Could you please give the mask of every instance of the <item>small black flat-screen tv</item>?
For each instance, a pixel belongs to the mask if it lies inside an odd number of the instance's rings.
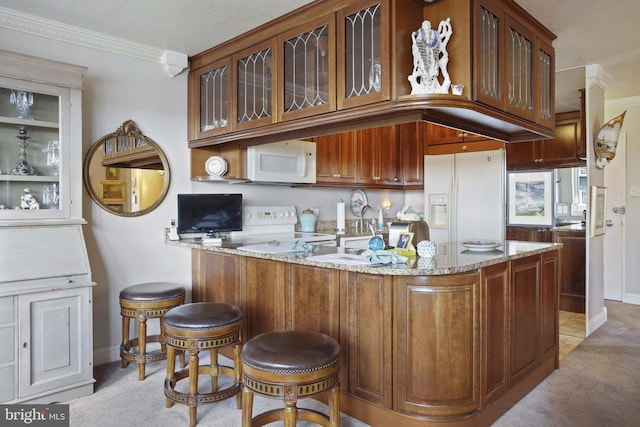
[[[177,226],[179,234],[216,234],[220,232],[241,231],[243,223],[242,194],[178,194],[178,221]]]

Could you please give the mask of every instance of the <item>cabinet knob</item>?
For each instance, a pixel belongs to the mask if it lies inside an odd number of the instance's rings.
[[[398,177],[394,177],[393,181],[396,182],[400,182],[400,179]]]
[[[335,179],[341,178],[341,174],[335,173],[337,174],[333,174],[332,177]]]
[[[381,177],[377,176],[375,176],[374,175],[373,180],[377,181],[381,180]]]
[[[467,151],[468,147],[469,146],[464,145],[466,146],[462,146],[462,151]]]

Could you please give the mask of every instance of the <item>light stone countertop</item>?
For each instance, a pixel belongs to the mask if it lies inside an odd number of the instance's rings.
[[[469,251],[458,242],[438,245],[438,254],[432,258],[422,258],[418,256],[411,258],[405,263],[379,266],[373,265],[357,265],[327,262],[310,261],[305,258],[312,255],[336,254],[341,252],[340,248],[328,246],[314,245],[311,252],[299,253],[294,252],[264,253],[253,252],[237,249],[241,244],[225,240],[223,244],[218,246],[202,245],[199,241],[187,239],[173,241],[166,239],[165,243],[169,245],[207,251],[279,261],[372,274],[389,275],[417,275],[421,276],[454,274],[467,272],[476,270],[480,268],[561,248],[563,244],[516,241],[507,241],[496,250],[484,252]]]

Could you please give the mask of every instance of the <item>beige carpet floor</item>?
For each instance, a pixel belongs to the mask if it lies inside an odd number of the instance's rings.
[[[493,424],[496,427],[640,427],[640,306],[611,302],[607,302],[608,322],[563,357],[557,370]],[[137,368],[133,364],[124,370],[119,362],[95,367],[96,389],[94,395],[70,401],[70,427],[144,427],[148,426],[171,427],[188,426],[188,409],[182,405],[166,408],[163,392],[164,363],[148,364],[146,381],[137,381]],[[198,426],[239,427],[241,418],[234,398],[219,403],[201,406],[198,411]],[[281,406],[277,400],[255,397],[254,413]],[[343,414],[341,418],[341,427],[368,427],[364,424]],[[299,405],[326,411],[323,404],[307,398]],[[311,425],[300,422],[300,427]]]

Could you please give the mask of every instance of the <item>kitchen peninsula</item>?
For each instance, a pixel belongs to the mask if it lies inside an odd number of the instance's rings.
[[[317,245],[311,253],[288,252],[273,254],[242,251],[231,239],[220,246],[204,246],[194,240],[166,241],[170,244],[191,249],[193,266],[193,300],[233,303],[243,309],[244,321],[243,340],[267,331],[289,329],[313,330],[333,336],[341,345],[341,411],[374,426],[436,426],[489,425],[558,367],[558,309],[557,254],[561,244],[507,241],[499,251],[470,252],[459,244],[440,245],[436,258],[418,258],[401,265],[379,266],[310,261],[307,256],[337,254],[339,248]]]

